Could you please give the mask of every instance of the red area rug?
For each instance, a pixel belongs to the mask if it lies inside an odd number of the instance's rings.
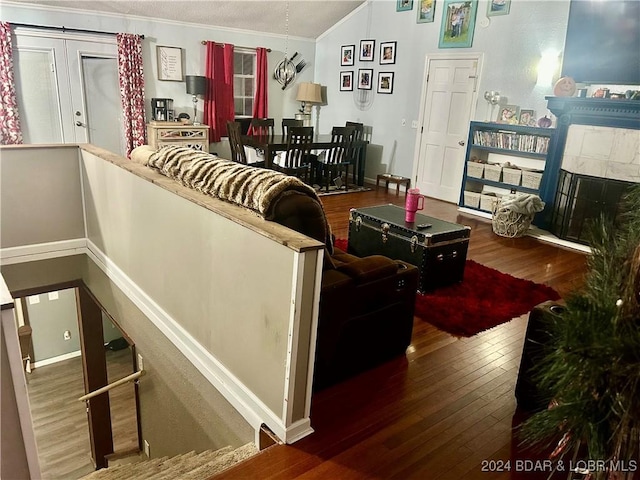
[[[514,277],[478,263],[467,259],[463,282],[434,290],[424,295],[420,294],[416,296],[415,316],[452,335],[468,337],[506,322],[514,318],[529,312],[537,305],[547,300],[556,300],[560,298],[559,294],[550,287],[527,280]],[[335,246],[346,251],[347,241],[343,239],[336,239]]]

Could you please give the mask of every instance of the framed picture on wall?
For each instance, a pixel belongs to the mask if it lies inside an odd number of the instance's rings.
[[[506,15],[509,13],[511,0],[488,0],[487,16],[491,16]]]
[[[340,74],[340,86],[339,91],[353,91],[353,77],[354,71],[341,71]]]
[[[353,66],[355,57],[355,45],[343,45],[341,48],[341,66]]]
[[[441,29],[438,48],[458,48],[471,47],[473,39],[478,2],[478,0],[463,1],[457,0],[444,0],[443,8]]]
[[[396,48],[397,42],[393,41],[394,42],[381,42],[380,47],[380,57],[379,64],[395,64],[396,52]]]
[[[413,6],[413,0],[397,0],[396,10],[397,12],[404,11],[408,11],[412,10]]]
[[[391,94],[393,91],[394,72],[379,72],[378,76],[378,80],[377,93],[384,94]]]
[[[375,44],[375,40],[361,40],[360,42],[359,61],[373,61],[374,59]]]
[[[182,65],[182,49],[178,47],[158,46],[156,47],[157,57],[157,66],[158,80],[165,81],[184,81]]]
[[[358,69],[358,89],[367,90],[372,90],[372,83],[373,69]]]
[[[418,0],[417,17],[417,23],[430,23],[434,21],[435,4],[435,0]]]

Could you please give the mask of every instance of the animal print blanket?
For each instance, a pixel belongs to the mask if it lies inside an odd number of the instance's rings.
[[[270,219],[274,203],[284,192],[295,191],[309,195],[321,203],[314,189],[297,178],[271,170],[244,165],[186,147],[166,146],[151,154],[147,163],[148,166],[155,169],[164,175],[200,192],[250,209],[259,213],[266,219]]]
[[[188,187],[214,197],[249,209],[259,214],[267,220],[273,220],[275,206],[283,196],[298,193],[304,194],[316,200],[322,209],[322,203],[314,189],[295,177],[271,170],[244,165],[186,147],[172,146],[165,146],[149,155],[146,165]],[[332,237],[330,227],[325,217],[326,246],[332,251]]]

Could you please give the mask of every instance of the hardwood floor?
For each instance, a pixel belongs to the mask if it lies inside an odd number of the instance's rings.
[[[54,364],[34,369],[28,376],[28,391],[42,475],[43,480],[67,480],[76,479],[93,471],[87,416],[85,403],[76,400],[85,393],[84,388],[81,358],[77,357]],[[129,383],[110,392],[110,401],[114,442],[116,450],[137,447],[137,427],[135,419],[135,402],[133,394],[134,385]],[[131,351],[126,349],[118,351],[106,351],[109,382],[111,382],[132,373]]]
[[[515,461],[534,458],[520,449],[511,431],[523,414],[516,409],[514,393],[528,315],[524,315],[507,323],[470,338],[457,338],[438,330],[423,320],[415,319],[412,341],[406,356],[315,394],[313,398],[311,417],[315,433],[290,446],[278,445],[266,450],[256,457],[220,475],[215,479],[388,479],[479,480],[519,478],[534,479],[547,477],[548,473],[515,472]],[[468,258],[510,274],[550,285],[563,296],[580,285],[585,268],[585,254],[544,243],[531,238],[507,239],[494,235],[489,220],[458,214],[456,206],[427,198],[423,214],[467,225],[472,228]],[[348,238],[348,208],[390,203],[404,205],[404,196],[380,189],[369,192],[321,197],[336,238]],[[512,472],[481,471],[485,460],[512,460]]]

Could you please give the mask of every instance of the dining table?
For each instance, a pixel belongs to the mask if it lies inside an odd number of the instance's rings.
[[[264,151],[265,168],[271,168],[273,164],[273,160],[276,153],[287,149],[287,139],[286,135],[273,134],[275,135],[243,135],[242,140],[244,145]],[[367,144],[370,143],[366,140],[353,141],[353,147],[358,149],[358,154],[356,163],[353,167],[355,171],[356,181],[357,186],[364,186],[364,181]],[[312,151],[315,150],[322,150],[330,148],[334,145],[331,134],[316,134],[310,147]]]

